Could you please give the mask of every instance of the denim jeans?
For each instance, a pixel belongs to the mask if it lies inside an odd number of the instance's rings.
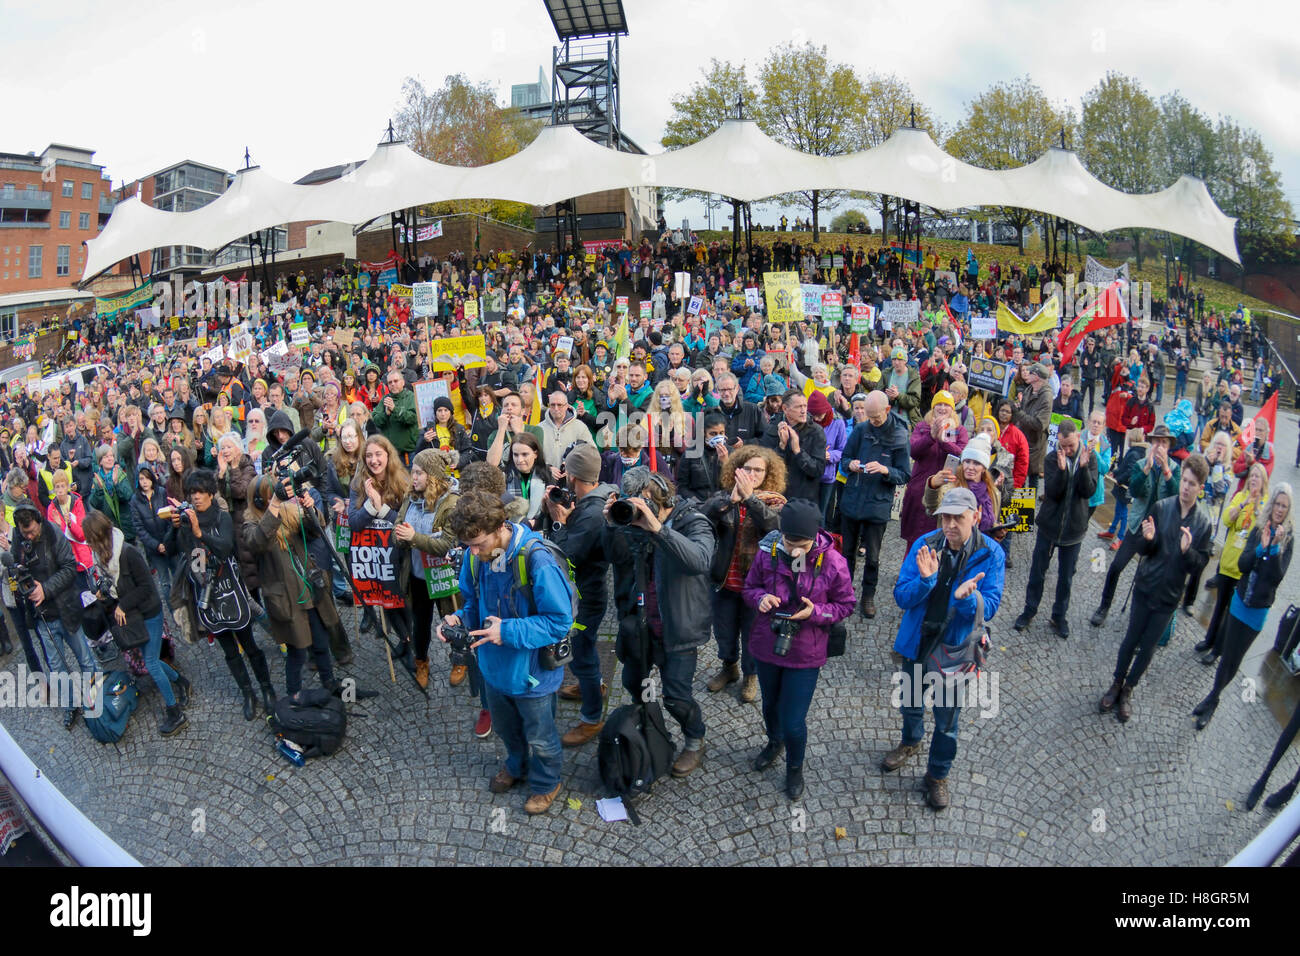
[[[36,630],[48,664],[47,675],[52,682],[71,675],[60,645],[66,645],[72,652],[81,673],[94,673],[100,670],[80,627],[70,633],[59,618],[51,621],[41,620],[37,614]]]
[[[600,663],[597,648],[597,630],[603,617],[603,609],[589,610],[580,608],[574,629],[571,644],[573,657],[569,668],[577,679],[582,697],[580,719],[587,724],[595,724],[600,721],[604,706],[603,698],[600,691],[601,679]]]
[[[932,779],[941,780],[947,777],[957,751],[959,707],[945,707],[934,705],[935,728],[930,745],[927,773]],[[924,706],[902,706],[903,726],[903,745],[919,745],[924,737]],[[907,660],[903,665],[904,672],[910,675],[921,673],[921,663]]]
[[[1123,541],[1126,532],[1129,506],[1127,501],[1117,501],[1115,505],[1113,518],[1108,530],[1116,535],[1117,539]]]
[[[1176,376],[1175,385],[1175,402],[1186,395],[1187,385],[1187,377],[1185,373],[1180,373]]]
[[[679,723],[688,743],[703,741],[706,730],[700,705],[693,697],[693,681],[698,655],[698,647],[666,652],[661,639],[651,639],[651,664],[658,666],[662,683],[662,695],[666,709]],[[643,700],[644,682],[650,676],[648,671],[644,672],[636,664],[629,662],[623,667],[623,685],[636,701]]]
[[[749,676],[755,674],[755,661],[749,650],[749,638],[758,610],[746,604],[742,593],[722,588],[715,593],[713,600],[713,630],[718,649],[719,660],[726,666],[740,662],[743,676]]]
[[[495,730],[507,748],[506,770],[515,778],[527,777],[530,793],[541,794],[550,793],[560,782],[563,759],[562,743],[556,723],[557,695],[553,693],[542,697],[511,697],[486,684],[485,695]]]
[[[774,743],[784,742],[786,749],[786,765],[788,769],[800,769],[803,765],[807,736],[806,720],[821,668],[788,668],[758,660],[757,673],[762,699],[762,709],[768,740]]]
[[[309,651],[317,664],[317,670],[322,686],[332,683],[334,678],[330,653],[330,634],[315,608],[307,609],[307,613],[311,634],[311,644],[309,648],[287,647],[286,672],[286,688],[289,695],[297,693],[301,688],[301,674]]]
[[[171,558],[154,551],[145,553],[150,567],[156,575],[164,614],[171,614],[169,602],[174,564]]]
[[[162,613],[144,621],[148,641],[143,649],[144,666],[158,688],[166,706],[171,707],[177,702],[173,692],[172,684],[178,677],[177,671],[160,659],[164,627]]]

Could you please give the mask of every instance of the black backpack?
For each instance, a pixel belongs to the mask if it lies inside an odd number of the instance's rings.
[[[674,748],[660,706],[656,701],[623,705],[609,715],[601,732],[597,751],[600,776],[607,791],[614,796],[629,797],[650,792],[654,782],[668,772],[673,760]]]
[[[291,695],[277,698],[273,713],[268,721],[273,731],[278,735],[302,748],[304,757],[331,755],[339,749],[346,735],[347,716],[342,701],[326,690],[320,688],[302,689],[295,700]]]

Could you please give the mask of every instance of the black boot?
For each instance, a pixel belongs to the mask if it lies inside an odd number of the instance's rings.
[[[794,801],[798,800],[802,796],[804,789],[804,784],[802,772],[802,767],[797,768],[787,768],[785,791],[789,800]]]
[[[174,683],[174,689],[178,705],[182,708],[187,708],[194,694],[192,683],[183,675],[177,672],[177,677]]]
[[[1291,799],[1294,794],[1296,787],[1296,782],[1293,780],[1276,792],[1268,797],[1264,802],[1266,808],[1271,809],[1277,809],[1287,804]]]
[[[272,685],[268,680],[260,683],[261,692],[266,713],[268,717],[273,713],[276,701],[276,695]]]
[[[1200,716],[1208,711],[1212,711],[1216,707],[1218,702],[1217,695],[1212,691],[1209,695],[1196,705],[1192,712],[1192,716]]]
[[[1196,727],[1197,731],[1203,730],[1210,722],[1214,714],[1218,704],[1218,699],[1208,700],[1208,704],[1197,716]]]
[[[167,707],[165,711],[165,717],[159,726],[160,734],[165,737],[171,736],[187,724],[187,717],[179,704],[175,704]]]
[[[1267,777],[1261,777],[1252,787],[1248,795],[1246,802],[1246,808],[1248,811],[1254,809],[1263,793],[1267,782]]]
[[[243,716],[246,721],[252,721],[256,715],[256,698],[252,691],[250,678],[242,657],[237,657],[226,662],[236,684],[240,690],[243,698]]]

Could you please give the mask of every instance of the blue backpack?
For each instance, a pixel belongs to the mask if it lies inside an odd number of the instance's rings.
[[[102,743],[116,743],[124,734],[130,719],[138,704],[139,692],[133,678],[127,671],[116,671],[106,674],[96,674],[87,693],[83,716],[86,727],[94,738]],[[103,710],[97,718],[91,715],[101,697]]]

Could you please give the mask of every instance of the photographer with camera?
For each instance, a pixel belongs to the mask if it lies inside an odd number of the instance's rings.
[[[118,629],[144,632],[148,639],[141,649],[145,667],[163,699],[167,711],[159,722],[159,733],[166,738],[179,731],[188,721],[183,708],[187,706],[193,691],[191,682],[160,658],[163,636],[162,603],[148,563],[138,548],[125,542],[124,536],[102,512],[92,511],[84,520],[85,535],[94,557],[97,578],[102,582],[97,597],[101,610]]]
[[[523,807],[529,815],[546,812],[560,792],[563,752],[556,721],[556,694],[563,677],[563,667],[545,668],[544,650],[567,638],[574,622],[571,593],[566,574],[533,530],[507,521],[503,504],[497,496],[476,491],[462,495],[450,517],[451,529],[468,552],[460,568],[459,589],[466,606],[458,613],[444,616],[437,635],[456,651],[477,650],[493,725],[508,751],[505,765],[490,782],[490,791],[501,795],[526,778],[531,794]],[[522,589],[517,585],[522,571],[529,584]]]
[[[845,558],[835,549],[830,534],[820,528],[821,515],[817,505],[796,498],[780,509],[780,529],[763,537],[745,580],[744,600],[758,611],[749,639],[750,651],[755,660],[768,742],[753,763],[755,771],[767,770],[784,750],[786,754],[786,794],[792,802],[802,795],[804,786],[802,772],[807,736],[806,719],[821,668],[826,662],[831,628],[852,614],[855,602],[851,578]]]
[[[0,555],[0,559],[18,584],[18,598],[29,605],[28,617],[43,648],[47,681],[68,687],[72,684],[59,643],[63,643],[70,648],[83,674],[95,672],[98,668],[82,630],[83,608],[76,561],[67,539],[43,518],[38,507],[28,500],[15,506],[13,515],[16,534],[11,532],[8,551]],[[77,706],[68,706],[65,712],[64,727],[70,729],[78,714]]]
[[[250,599],[234,559],[236,543],[232,516],[216,505],[217,482],[211,469],[194,469],[184,477],[184,489],[189,501],[168,498],[170,507],[159,510],[159,516],[173,523],[164,543],[168,554],[179,556],[186,569],[173,583],[173,608],[183,599],[175,593],[178,586],[183,587],[185,608],[192,634],[208,634],[220,644],[228,667],[243,696],[243,714],[246,721],[256,717],[257,704],[240,650],[241,646],[258,680],[267,714],[271,713],[276,698],[266,658],[253,639]]]
[[[588,441],[574,443],[563,459],[562,473],[566,483],[548,487],[545,507],[549,516],[549,536],[563,550],[575,572],[575,580],[580,598],[572,642],[573,659],[569,667],[578,682],[560,687],[560,699],[582,701],[579,722],[561,737],[564,747],[581,746],[595,737],[602,728],[603,699],[608,691],[602,680],[596,643],[597,629],[605,614],[607,599],[605,579],[609,564],[603,549],[605,523],[603,513],[605,501],[618,490],[612,485],[599,483],[601,455]]]
[[[308,553],[308,539],[321,536],[321,527],[315,517],[315,507],[305,488],[296,489],[293,477],[281,474],[258,477],[250,490],[242,532],[245,545],[257,563],[259,580],[273,640],[287,646],[286,687],[289,696],[301,690],[301,674],[310,648],[323,688],[334,692],[340,685],[334,676],[330,652],[330,630],[340,625],[327,579]]]
[[[708,519],[690,503],[677,500],[672,483],[661,475],[638,466],[624,473],[621,494],[610,496],[603,511],[607,525],[603,550],[614,568],[620,616],[618,651],[623,667],[623,685],[636,700],[648,699],[651,667],[659,666],[665,706],[682,727],[686,744],[672,765],[672,775],[683,778],[701,766],[705,733],[701,707],[692,694],[699,647],[709,641],[711,632],[712,585],[710,572],[717,541]]]

